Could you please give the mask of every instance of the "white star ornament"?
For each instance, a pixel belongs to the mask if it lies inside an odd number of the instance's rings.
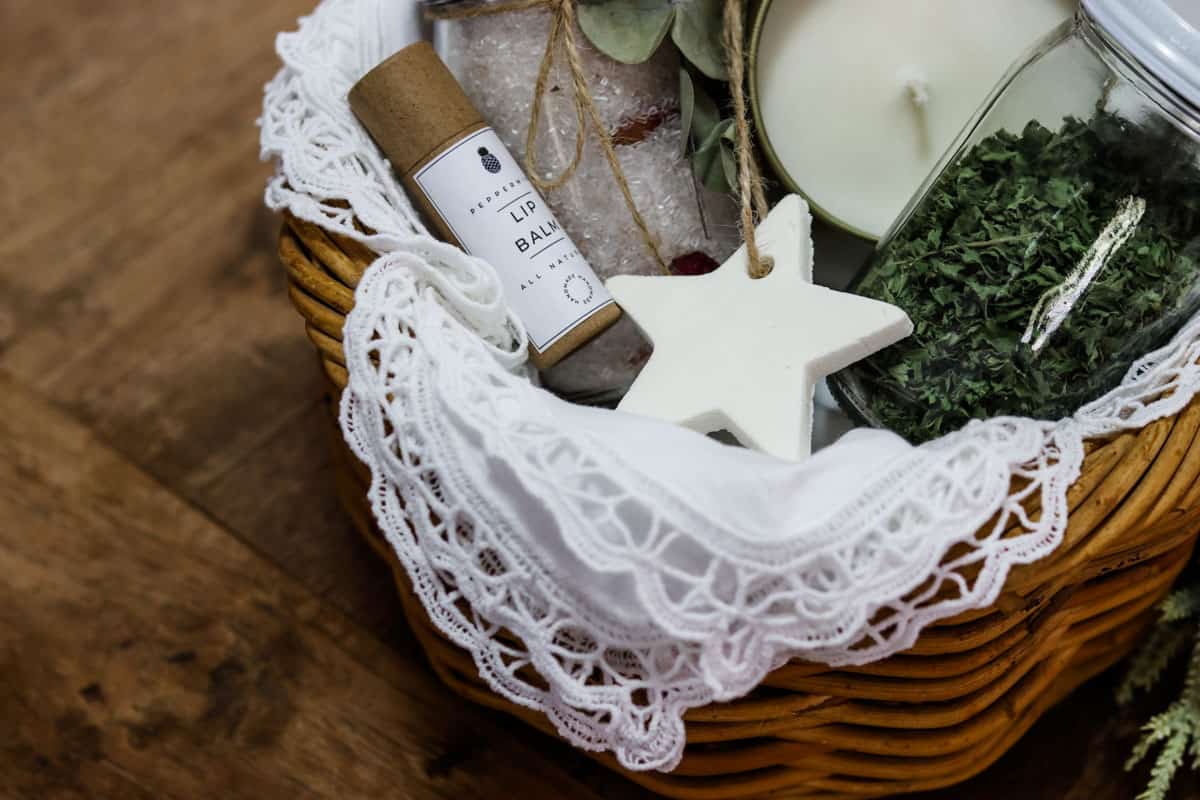
[[[812,284],[811,216],[806,203],[797,195],[788,195],[755,230],[761,254],[774,260],[772,272],[757,280],[750,276],[745,245],[713,273],[699,276],[616,276],[607,282],[608,289],[654,347],[652,356],[619,406],[619,410],[670,421],[704,433],[726,430],[744,445],[791,461],[806,457],[811,450],[814,385],[822,378],[912,334],[912,323],[899,307]]]

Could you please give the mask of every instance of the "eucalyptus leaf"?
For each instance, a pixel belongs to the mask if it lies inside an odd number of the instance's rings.
[[[681,154],[687,156],[692,135],[695,100],[695,88],[693,80],[685,68],[681,68],[679,74],[680,82],[679,95],[681,122]]]
[[[724,172],[731,192],[738,186],[738,170],[736,154],[737,142],[736,126],[733,120],[726,120],[729,124],[725,126],[719,140],[721,151],[721,160]]]
[[[670,0],[603,0],[577,6],[579,26],[590,42],[603,53],[617,61],[630,64],[643,63],[655,53],[670,29],[676,11]]]
[[[716,103],[700,84],[692,80],[694,99],[694,107],[690,127],[696,142],[703,142],[708,138],[712,131],[721,121],[720,111]]]
[[[721,120],[710,132],[703,142],[698,146],[693,158],[693,168],[698,179],[711,190],[719,192],[729,192],[731,187],[727,177],[722,135],[733,125],[733,120]]]
[[[682,54],[703,73],[709,77],[720,80],[727,80],[723,41],[723,0],[680,0],[675,9],[672,37]]]
[[[725,191],[732,191],[732,187],[738,186],[738,171],[735,152],[732,147],[728,144],[726,139],[722,138],[720,142],[720,159],[727,186]]]

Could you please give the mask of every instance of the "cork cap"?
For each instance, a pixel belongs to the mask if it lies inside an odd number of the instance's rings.
[[[392,163],[393,168],[402,175],[408,173],[423,160],[468,128],[482,124],[483,120],[451,73],[428,42],[419,42],[402,49],[374,68],[353,86],[348,97],[351,108]]]

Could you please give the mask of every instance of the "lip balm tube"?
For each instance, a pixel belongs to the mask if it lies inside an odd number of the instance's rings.
[[[527,328],[531,360],[538,369],[549,368],[613,324],[622,312],[494,130],[488,126],[429,43],[421,42],[402,49],[367,73],[349,92],[350,107],[390,161],[412,199],[442,238],[491,263],[498,271],[509,304]]]

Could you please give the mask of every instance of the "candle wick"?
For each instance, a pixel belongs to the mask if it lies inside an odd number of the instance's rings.
[[[931,88],[926,72],[913,64],[899,74],[903,89],[911,108],[915,124],[916,142],[921,158],[928,158],[934,151],[930,130],[930,121]]]
[[[924,78],[917,77],[913,77],[905,80],[905,87],[911,101],[917,108],[922,110],[927,107],[930,101],[929,84]]]

